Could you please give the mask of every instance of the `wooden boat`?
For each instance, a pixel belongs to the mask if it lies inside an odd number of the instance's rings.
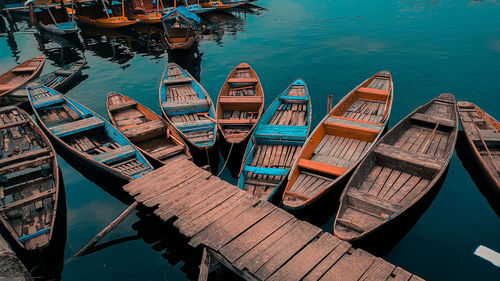
[[[262,115],[264,106],[264,93],[259,79],[255,71],[246,63],[241,63],[229,74],[219,94],[217,102],[216,113],[217,122],[219,130],[225,142],[231,145],[241,145],[246,146],[246,142],[249,138]]]
[[[117,93],[108,93],[107,102],[107,110],[112,124],[126,137],[156,166],[161,166],[172,160],[182,156],[190,158],[189,149],[175,129],[158,115],[146,107],[127,96]]]
[[[216,8],[214,7],[203,7],[199,1],[200,0],[198,0],[196,4],[189,4],[187,0],[173,0],[173,4],[175,4],[171,7],[165,7],[164,11],[166,12],[164,13],[168,13],[175,9],[179,7],[184,7],[190,11],[197,14],[200,14],[216,10]],[[180,2],[182,3],[177,3]]]
[[[0,188],[0,222],[12,240],[22,249],[29,251],[45,248],[51,242],[57,213],[58,200],[60,191],[60,175],[55,150],[47,137],[26,112],[14,106],[0,107],[0,135],[3,149],[0,153],[0,177],[2,181]]]
[[[70,17],[65,7],[51,7],[45,8],[42,6],[37,7],[42,9],[34,13],[38,25],[42,30],[59,35],[64,35],[75,34],[79,29],[75,21],[74,14]]]
[[[222,10],[227,9],[234,8],[238,6],[242,5],[248,2],[249,1],[224,1],[218,0],[212,1],[214,0],[209,0],[208,2],[200,3],[200,5],[204,8],[212,8],[216,10]]]
[[[122,0],[120,5],[114,5],[108,8],[104,1],[92,3],[90,2],[77,2],[75,7],[76,15],[77,22],[83,24],[92,26],[100,28],[118,28],[132,25],[141,22],[137,19],[129,20],[125,15],[124,0]],[[108,11],[112,11],[111,13]]]
[[[453,94],[442,94],[417,109],[402,120],[384,136],[379,141],[360,164],[349,181],[342,195],[334,226],[334,234],[341,239],[358,243],[362,240],[381,235],[386,227],[398,228],[398,223],[403,224],[407,223],[401,219],[413,208],[417,207],[422,202],[439,186],[438,182],[444,178],[453,153],[458,131],[458,119]]]
[[[500,123],[495,119],[473,103],[460,101],[457,106],[458,112],[468,145],[467,147],[470,155],[475,163],[474,167],[479,171],[483,178],[487,188],[494,194],[497,200],[500,200]]]
[[[238,187],[264,200],[271,201],[275,198],[281,198],[280,189],[285,180],[291,167],[310,131],[312,109],[309,93],[305,82],[301,80],[296,80],[280,95],[273,102],[266,111],[257,125],[254,133],[247,146],[238,181]]]
[[[199,34],[200,18],[195,14],[186,9],[185,7],[181,6],[164,16],[162,23],[165,31],[164,34],[164,38],[167,45],[170,50],[190,50],[200,38]]]
[[[216,140],[216,126],[213,103],[210,97],[203,87],[185,70],[174,63],[169,63],[163,75],[159,90],[159,98],[163,116],[170,122],[190,147],[191,153],[195,152],[202,153],[204,156],[208,150],[215,148]]]
[[[81,74],[83,67],[86,65],[87,61],[82,59],[64,66],[52,72],[46,74],[26,83],[14,91],[12,91],[9,95],[11,102],[17,104],[21,103],[28,102],[28,100],[26,88],[30,85],[34,85],[38,84],[46,86],[53,89],[57,91],[61,91],[74,81]]]
[[[116,179],[127,181],[137,178],[151,171],[152,167],[140,152],[114,127],[94,112],[52,89],[40,85],[27,88],[30,104],[41,127],[58,146],[62,152],[76,159],[89,168],[100,173],[111,176]]]
[[[8,94],[24,84],[29,81],[39,76],[42,70],[45,63],[46,57],[45,55],[40,55],[22,63],[0,76],[0,97],[4,96]]]
[[[324,118],[309,137],[301,151],[298,160],[294,164],[288,177],[288,182],[283,197],[283,207],[288,210],[306,212],[302,209],[316,209],[313,205],[320,206],[326,201],[331,207],[333,202],[337,202],[344,186],[352,172],[382,134],[387,126],[392,106],[393,94],[393,85],[390,73],[382,71],[369,78],[349,92]]]
[[[151,24],[160,23],[163,16],[162,12],[164,9],[162,1],[142,0],[132,0],[131,2],[133,13],[131,18],[139,20],[143,24]]]

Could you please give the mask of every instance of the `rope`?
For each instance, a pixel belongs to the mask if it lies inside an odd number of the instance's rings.
[[[218,174],[217,177],[221,176],[220,175],[224,170],[226,166],[228,161],[229,161],[232,150],[234,143],[234,141],[231,145],[229,153],[227,157],[227,159],[224,164],[221,170]]]
[[[212,175],[212,171],[210,162],[210,158],[208,153],[208,149],[206,145],[205,148],[205,150],[207,159],[207,163],[208,163],[209,170],[211,174],[209,177]]]

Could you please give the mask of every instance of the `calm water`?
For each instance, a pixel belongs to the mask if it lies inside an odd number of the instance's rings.
[[[442,92],[453,92],[459,100],[470,100],[500,119],[499,95],[500,53],[500,6],[498,1],[393,1],[383,0],[293,1],[277,0],[258,2],[266,11],[209,15],[209,29],[197,51],[187,56],[170,58],[153,27],[140,27],[117,31],[84,30],[80,37],[81,45],[58,39],[43,38],[23,23],[12,36],[0,34],[0,67],[2,72],[43,51],[49,58],[43,73],[53,71],[57,66],[76,60],[78,56],[85,57],[91,67],[83,72],[89,77],[66,94],[106,117],[105,96],[110,91],[122,92],[159,112],[157,86],[167,59],[178,61],[200,78],[203,85],[215,100],[226,76],[239,62],[246,61],[253,66],[262,81],[268,105],[293,79],[304,78],[312,95],[314,126],[326,112],[326,96],[333,93],[335,102],[356,85],[379,70],[389,70],[394,78],[395,97],[391,120],[391,126],[418,106]],[[500,280],[500,269],[473,255],[475,247],[483,245],[500,252],[500,220],[479,191],[455,154],[444,185],[429,209],[385,259],[429,280]],[[62,280],[181,280],[192,278],[197,257],[189,257],[189,252],[170,240],[157,243],[152,234],[169,230],[163,226],[130,215],[105,241],[121,237],[122,241],[81,258],[68,261],[62,271]],[[66,261],[127,207],[84,177],[61,158],[60,163],[66,187],[68,227],[64,255]],[[224,172],[226,179],[234,181]]]

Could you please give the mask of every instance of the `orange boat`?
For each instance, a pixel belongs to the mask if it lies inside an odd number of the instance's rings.
[[[219,0],[215,1],[210,0],[209,2],[204,3],[200,3],[201,7],[206,8],[213,8],[218,10],[234,8],[235,7],[248,3],[248,1],[228,1],[224,2]]]
[[[103,28],[116,28],[128,26],[141,22],[137,19],[129,20],[125,15],[124,0],[122,0],[121,5],[112,5],[110,10],[104,0],[100,2],[95,2],[91,3],[87,2],[77,2],[75,8],[76,12],[76,16],[77,22],[83,24]],[[109,12],[111,9],[111,13]]]
[[[156,1],[156,6],[152,0],[132,0],[131,5],[132,3],[133,16],[132,14],[131,18],[139,20],[143,24],[151,24],[160,23],[163,15],[160,11],[164,11],[163,3],[160,1]]]
[[[0,97],[8,94],[15,90],[24,84],[39,76],[43,68],[46,59],[46,55],[40,55],[20,64],[7,72],[1,75],[0,76]]]
[[[305,209],[315,209],[313,205],[322,206],[321,201],[326,201],[329,206],[336,205],[345,184],[356,167],[369,151],[383,133],[387,126],[391,110],[393,97],[393,86],[391,74],[383,71],[376,74],[356,87],[341,100],[319,124],[307,140],[291,170],[282,200],[285,209],[289,210],[305,212]]]

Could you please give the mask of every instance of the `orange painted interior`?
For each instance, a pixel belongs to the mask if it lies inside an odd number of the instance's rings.
[[[300,159],[298,162],[298,166],[301,168],[319,172],[335,176],[339,176],[346,172],[348,170],[347,169],[326,164],[318,162],[305,159]]]

